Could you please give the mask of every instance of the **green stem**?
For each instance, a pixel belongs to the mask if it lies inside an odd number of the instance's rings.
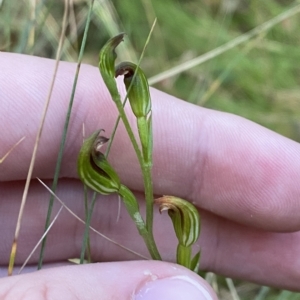
[[[134,135],[131,128],[127,117],[125,113],[124,106],[120,100],[120,96],[115,94],[114,101],[118,109],[119,114],[118,119],[113,130],[113,135],[115,134],[120,118],[121,118],[123,122],[128,134],[137,156],[142,170],[143,180],[145,190],[146,208],[146,227],[150,237],[153,242],[155,248],[157,249],[154,238],[153,233],[153,205],[154,201],[153,196],[152,173],[151,174],[152,166],[152,155],[147,154],[146,153],[142,154],[137,143]],[[111,141],[107,149],[105,156],[107,156],[111,145]],[[152,146],[148,145],[148,150],[152,154]],[[152,131],[151,134],[151,143],[152,145]],[[146,122],[145,118],[144,122]],[[150,146],[151,150],[149,150]],[[144,153],[144,147],[143,150]]]
[[[83,242],[81,250],[80,260],[80,264],[82,264],[84,263],[85,251],[87,246],[88,248],[89,236],[89,231],[92,214],[96,200],[97,193],[94,193],[91,205],[87,215],[85,226],[85,230],[84,235]]]
[[[105,154],[106,159],[110,151],[112,144],[113,141],[120,121],[120,114],[117,118],[116,122],[112,131],[112,133],[109,140],[107,148]],[[127,99],[125,99],[123,103],[123,107],[125,106],[126,102]]]
[[[152,146],[153,142],[152,133],[152,125],[151,112],[149,118],[143,117],[137,118],[137,125],[139,133],[141,143],[142,147],[143,159],[142,169],[145,189],[146,207],[146,227],[149,233],[152,235],[153,221],[153,197],[152,170]]]
[[[152,177],[151,170],[151,166],[147,165],[148,164],[143,164],[142,169],[143,176],[145,189],[146,207],[146,227],[150,235],[153,236],[153,203],[154,205],[153,192]]]
[[[131,191],[125,186],[121,185],[119,192],[119,194],[123,199],[123,201],[129,214],[135,223],[140,235],[142,236],[150,254],[152,258],[153,259],[157,260],[161,260],[161,257],[159,253],[154,240],[153,235],[150,234],[145,225],[145,223],[139,211],[139,208],[138,203],[135,197]]]
[[[181,265],[186,267],[186,268],[190,269],[191,265],[191,246],[184,246],[180,244],[178,244],[177,249],[177,263]]]
[[[144,116],[142,117],[138,117],[137,120],[137,126],[141,143],[143,156],[145,165],[146,164],[148,164],[152,165],[152,148],[150,144],[149,146],[149,138],[151,138],[151,145],[152,143],[152,132],[149,131],[149,126],[147,118]]]
[[[88,198],[88,188],[85,184],[84,187],[84,201],[85,215],[86,225],[88,222],[89,213]],[[91,262],[91,251],[90,240],[89,231],[87,231],[87,259],[90,264]],[[94,198],[96,198],[97,194],[95,191],[93,195],[92,201],[94,201]],[[88,225],[90,225],[89,223]]]
[[[153,235],[153,191],[151,171],[151,164],[150,164],[144,160],[142,153],[140,150],[130,125],[121,101],[119,95],[118,99],[114,99],[118,109],[121,118],[123,122],[128,134],[137,156],[142,170],[143,179],[144,183],[145,190],[146,206],[146,227],[152,242],[157,249]]]
[[[136,140],[133,132],[130,125],[127,117],[119,95],[118,94],[118,99],[115,99],[115,102],[120,116],[123,122],[128,134],[135,151],[138,158],[139,162],[142,167],[143,164],[143,159],[142,154],[140,150]]]

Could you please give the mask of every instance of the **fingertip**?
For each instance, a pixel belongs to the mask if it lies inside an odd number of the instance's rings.
[[[154,300],[158,299],[171,300],[179,300],[183,299],[196,300],[212,300],[217,298],[212,294],[211,289],[203,282],[199,280],[193,280],[190,276],[186,275],[177,275],[179,276],[174,276],[147,282],[138,290],[134,297],[135,300]]]
[[[7,295],[12,299],[23,299],[25,295],[29,299],[47,299],[51,298],[58,299],[72,299],[76,298],[83,299],[93,299],[97,298],[106,299],[131,299],[137,300],[162,299],[166,300],[187,299],[191,300],[195,299],[216,300],[217,298],[212,289],[204,279],[187,269],[177,265],[158,261],[132,261],[130,262],[120,262],[92,264],[75,266],[71,266],[48,269],[23,275],[6,278],[1,279],[0,290],[0,295]]]

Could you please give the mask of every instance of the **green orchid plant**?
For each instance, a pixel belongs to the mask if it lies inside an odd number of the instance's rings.
[[[198,240],[200,229],[200,218],[197,209],[188,201],[172,196],[164,196],[154,201],[152,178],[152,153],[153,145],[151,100],[147,78],[139,66],[130,62],[123,62],[115,67],[115,60],[117,56],[115,50],[124,38],[125,34],[121,33],[108,41],[100,51],[99,69],[103,79],[118,110],[120,118],[124,124],[140,164],[144,183],[146,207],[146,220],[144,220],[140,212],[138,202],[135,196],[126,186],[122,184],[117,173],[108,162],[106,155],[101,152],[101,148],[105,143],[113,141],[101,135],[102,130],[98,130],[85,140],[81,148],[78,158],[77,166],[79,177],[85,185],[98,193],[105,195],[116,193],[120,196],[130,216],[134,222],[148,249],[152,259],[161,260],[161,256],[157,248],[153,234],[153,209],[154,203],[158,203],[160,212],[167,210],[173,224],[174,230],[178,240],[177,253],[177,263],[195,271],[198,270],[200,255],[199,251],[192,259],[192,245]],[[124,82],[127,92],[127,96],[133,113],[136,118],[139,143],[131,128],[124,110],[124,106],[117,88],[115,77],[124,75]]]

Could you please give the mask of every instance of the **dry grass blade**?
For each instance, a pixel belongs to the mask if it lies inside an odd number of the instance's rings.
[[[25,136],[21,138],[16,144],[12,146],[10,150],[0,159],[0,164],[4,162],[4,161],[17,146],[25,139]]]
[[[58,68],[61,51],[64,39],[67,22],[68,8],[68,0],[65,0],[65,6],[64,15],[61,34],[58,49],[57,51],[55,67],[46,101],[43,112],[42,117],[36,138],[33,151],[31,160],[27,176],[21,203],[18,217],[15,232],[12,248],[9,261],[8,275],[12,275],[17,247],[17,242],[21,226],[21,223],[27,197],[31,179],[37,151],[46,115],[50,101],[54,85]]]
[[[50,224],[46,231],[44,232],[42,236],[37,243],[33,249],[30,253],[27,258],[18,272],[18,274],[20,274],[33,254],[41,243],[45,236],[47,235],[51,228],[54,224],[58,217],[64,207],[65,206],[61,206],[61,207],[58,212],[55,216],[53,220]]]
[[[226,282],[231,294],[233,300],[240,300],[240,299],[237,292],[233,282],[232,279],[228,278],[226,278]]]
[[[109,238],[95,229],[93,227],[89,226],[90,229],[98,235],[110,242],[127,251],[139,257],[144,259],[149,260],[149,258],[138,253],[128,248]],[[79,221],[84,224],[86,224],[85,221],[78,217],[72,210],[68,208],[60,198],[54,193],[53,192],[43,181],[38,178],[37,178],[40,183],[60,202],[67,211]]]
[[[29,33],[27,44],[28,49],[33,49],[33,46],[35,42],[35,30],[36,12],[36,1],[38,0],[31,0],[29,1],[30,11],[30,19],[33,25],[32,26]]]
[[[148,81],[150,85],[152,85],[161,81],[169,78],[203,63],[214,58],[239,45],[249,40],[255,36],[259,34],[268,30],[284,20],[287,19],[300,12],[300,4],[299,4],[268,21],[258,26],[246,33],[241,35],[225,44],[210,51],[202,55],[174,67],[155,76],[151,77]]]
[[[207,272],[205,278],[206,281],[210,284],[217,295],[219,294],[219,286],[217,281],[217,277],[215,273],[211,272]]]

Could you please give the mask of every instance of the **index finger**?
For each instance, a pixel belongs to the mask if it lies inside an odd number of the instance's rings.
[[[155,192],[159,194],[171,194],[188,199],[200,207],[213,213],[230,219],[240,223],[270,230],[283,231],[296,230],[300,229],[300,220],[298,216],[300,188],[298,183],[300,178],[299,144],[249,121],[239,117],[198,107],[152,89],[154,140],[154,160],[153,177]],[[25,135],[27,139],[16,148],[1,166],[0,181],[25,179],[27,172],[36,134],[54,65],[54,61],[40,58],[5,53],[1,53],[0,62],[2,69],[0,76],[0,89],[2,93],[0,107],[1,128],[5,128],[1,134],[1,151],[5,152],[4,146],[8,148]],[[82,141],[82,124],[85,124],[87,135],[96,129],[103,128],[109,137],[117,116],[117,112],[96,67],[82,66],[76,92],[61,171],[61,177],[76,177],[76,160]],[[43,178],[52,178],[53,174],[76,66],[71,63],[61,62],[58,73],[38,153],[34,175]],[[126,185],[138,191],[143,190],[141,173],[131,145],[122,124],[117,133],[109,159]],[[128,110],[131,122],[135,125],[135,120]],[[120,94],[125,94],[120,80]]]

